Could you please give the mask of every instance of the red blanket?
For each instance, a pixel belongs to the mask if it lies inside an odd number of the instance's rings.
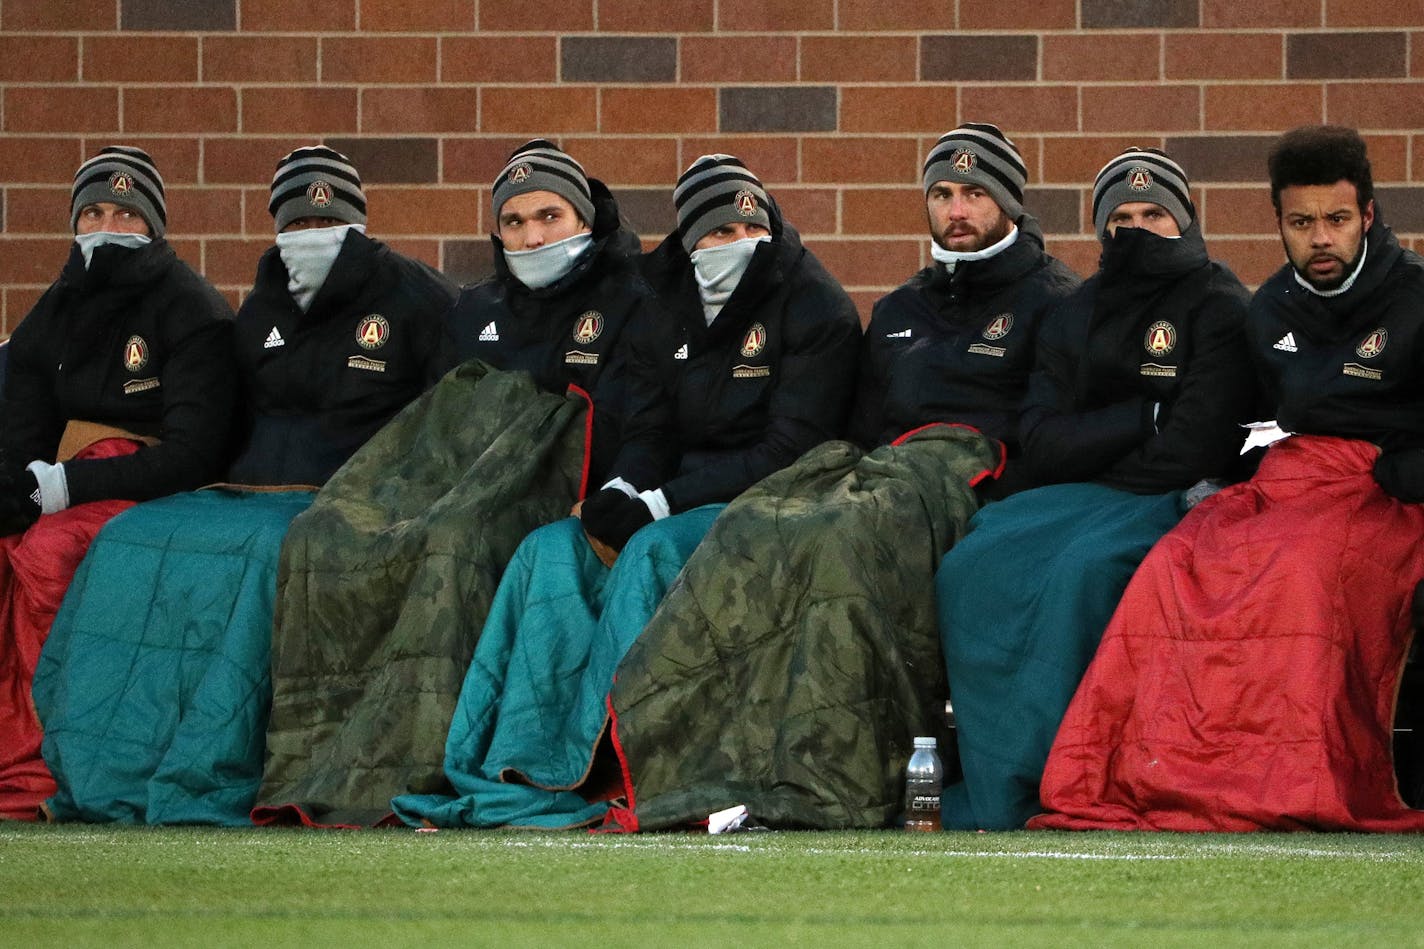
[[[128,501],[105,501],[83,504],[42,518],[26,532],[0,539],[0,818],[31,820],[37,818],[39,805],[55,791],[55,784],[41,756],[42,730],[35,713],[30,687],[39,656],[69,583],[92,540],[106,521],[133,504]],[[79,452],[76,458],[102,458],[128,454],[140,448],[139,443],[121,439],[104,439]]]
[[[1040,786],[1045,813],[1030,821],[1029,827],[1069,829],[1424,831],[1424,812],[1406,809],[1398,794],[1392,763],[1391,733],[1400,674],[1410,640],[1409,605],[1414,585],[1424,576],[1424,505],[1404,504],[1385,495],[1370,475],[1377,448],[1365,442],[1297,436],[1272,446],[1253,480],[1227,489],[1197,507],[1156,545],[1133,577],[1058,733]]]

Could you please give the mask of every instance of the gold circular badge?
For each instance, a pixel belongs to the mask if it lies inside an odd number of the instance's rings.
[[[966,175],[973,171],[978,161],[977,153],[968,148],[958,148],[951,155],[951,165],[957,173]]]
[[[1151,186],[1153,181],[1151,173],[1145,166],[1134,166],[1128,170],[1127,181],[1129,189],[1135,192],[1147,191]]]
[[[332,204],[334,193],[333,186],[327,181],[319,179],[309,185],[306,192],[310,204],[317,208],[327,208]]]
[[[578,318],[573,331],[573,339],[580,344],[588,344],[594,342],[601,334],[603,326],[603,318],[599,312],[591,310],[585,312]]]
[[[136,372],[144,368],[149,360],[149,352],[147,344],[141,336],[133,335],[127,341],[124,348],[123,359],[124,367],[131,372]]]
[[[1177,340],[1177,332],[1172,324],[1166,321],[1157,321],[1150,326],[1144,338],[1144,347],[1151,354],[1155,356],[1161,356],[1169,354],[1175,348]]]
[[[358,326],[356,337],[357,343],[364,349],[373,350],[383,346],[388,339],[390,328],[386,319],[378,314],[370,314],[363,318]]]
[[[1383,352],[1387,344],[1388,332],[1381,326],[1369,333],[1359,345],[1356,350],[1357,355],[1363,358],[1373,358]]]
[[[133,176],[125,172],[117,171],[109,175],[108,186],[112,194],[123,197],[130,194],[134,186]]]
[[[1014,321],[1012,313],[1003,313],[994,317],[985,328],[982,334],[985,339],[992,341],[997,341],[1007,336],[1011,329]]]
[[[754,323],[747,333],[740,351],[741,355],[745,357],[754,357],[763,351],[766,341],[766,329],[762,323]]]
[[[532,166],[528,163],[522,163],[512,169],[509,176],[509,181],[513,183],[520,183],[526,181],[532,174]]]
[[[751,217],[755,215],[758,207],[756,197],[750,190],[742,190],[737,193],[734,200],[734,204],[736,209],[739,214],[745,217]]]

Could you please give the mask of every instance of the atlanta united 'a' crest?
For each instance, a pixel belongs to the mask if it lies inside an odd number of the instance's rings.
[[[1357,355],[1363,358],[1372,358],[1383,352],[1387,344],[1388,333],[1382,326],[1370,332],[1359,345],[1356,350]]]
[[[509,176],[510,183],[521,183],[527,180],[532,173],[532,166],[528,163],[522,163],[512,169]]]
[[[992,318],[982,333],[984,338],[993,341],[999,340],[1007,336],[1011,329],[1014,321],[1013,314],[1008,312],[999,314]]]
[[[388,321],[379,314],[370,314],[361,319],[357,329],[356,342],[364,349],[373,350],[383,346],[389,337],[390,329]]]
[[[757,212],[757,203],[755,195],[749,190],[741,190],[736,195],[734,201],[735,207],[738,213],[745,217],[753,217]]]
[[[977,166],[978,154],[971,149],[963,147],[954,151],[951,156],[951,165],[958,174],[967,175]]]
[[[1142,192],[1148,190],[1152,185],[1153,180],[1150,171],[1144,166],[1133,166],[1128,171],[1126,178],[1129,189],[1135,192]]]
[[[109,176],[108,187],[112,194],[122,197],[130,194],[134,186],[134,182],[132,176],[126,172],[116,171]]]
[[[576,323],[572,335],[574,340],[581,344],[589,344],[596,340],[601,334],[604,322],[602,315],[597,311],[591,310],[581,314]]]
[[[1155,356],[1164,356],[1173,351],[1177,342],[1177,332],[1171,323],[1166,321],[1156,321],[1148,329],[1144,339],[1144,346],[1147,352]]]
[[[334,193],[333,186],[325,180],[319,179],[312,182],[307,189],[307,198],[312,206],[318,208],[327,208],[332,204]]]
[[[741,355],[745,357],[754,357],[763,351],[766,341],[766,328],[759,322],[752,325],[747,332],[740,350]]]
[[[141,336],[132,335],[125,344],[123,358],[124,367],[131,372],[136,372],[142,369],[149,363],[149,351],[147,343]]]

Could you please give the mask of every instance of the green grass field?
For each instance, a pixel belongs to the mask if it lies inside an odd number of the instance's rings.
[[[1341,835],[908,834],[897,832],[607,836],[582,834],[378,831],[340,832],[120,828],[0,824],[0,946],[309,945],[585,944],[594,945],[758,944],[915,946],[924,945],[1424,945],[1424,838]]]

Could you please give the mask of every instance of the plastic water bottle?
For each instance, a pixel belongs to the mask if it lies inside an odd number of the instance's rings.
[[[944,778],[944,770],[938,751],[935,737],[918,736],[913,739],[914,749],[906,770],[905,825],[906,831],[935,832],[942,830],[941,819],[941,796]]]

